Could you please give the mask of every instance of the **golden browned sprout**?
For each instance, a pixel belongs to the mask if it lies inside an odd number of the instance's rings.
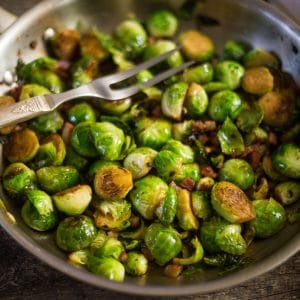
[[[67,60],[71,60],[74,56],[76,52],[78,45],[80,37],[78,32],[74,30],[66,29],[58,34],[54,41],[54,45],[53,49],[56,56],[60,59]]]
[[[243,77],[242,82],[242,86],[245,91],[249,93],[258,95],[262,95],[273,90],[274,86],[274,78],[269,69],[265,67],[256,67],[248,69],[247,69]]]
[[[11,162],[26,162],[30,160],[35,156],[38,151],[39,147],[39,143],[38,138],[34,131],[27,128],[22,130],[14,132],[10,135],[7,143],[5,144],[4,151],[6,158]]]
[[[107,200],[116,200],[125,198],[128,192],[133,188],[133,184],[132,175],[127,169],[117,166],[110,166],[112,165],[101,168],[97,172],[94,179],[94,188],[97,195],[101,198]]]
[[[0,99],[0,108],[3,107],[5,107],[15,103],[15,99],[13,97],[9,96],[1,96]],[[2,135],[6,135],[12,132],[12,131],[15,127],[15,125],[11,125],[4,127],[0,129],[0,134]]]
[[[272,91],[267,93],[261,97],[258,101],[259,105],[260,105],[264,112],[263,122],[268,125],[276,127],[280,127],[290,124],[291,116],[295,108],[295,99],[291,95],[288,90],[282,90],[280,91]]]
[[[202,33],[198,31],[194,30],[190,30],[183,33],[180,37],[180,42],[182,46],[182,49],[186,57],[189,59],[200,61],[205,61],[211,58],[214,52],[214,45],[212,41],[209,37]]]

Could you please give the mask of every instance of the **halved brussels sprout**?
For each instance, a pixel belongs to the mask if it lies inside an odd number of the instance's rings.
[[[228,60],[241,61],[246,53],[247,49],[246,45],[243,43],[238,41],[232,40],[230,40],[226,42],[223,49],[223,53],[222,58],[225,58],[223,59]]]
[[[243,59],[244,66],[247,68],[264,66],[273,68],[277,69],[280,65],[280,63],[277,57],[270,52],[264,49],[260,48],[256,48],[251,50],[247,53],[246,54]]]
[[[287,182],[283,182],[276,185],[274,190],[274,194],[277,200],[283,205],[289,205],[295,202],[300,199],[300,183],[296,181],[285,181]]]
[[[96,209],[94,215],[95,223],[98,228],[120,231],[126,228],[130,225],[129,220],[131,213],[131,206],[129,202],[125,200],[104,200],[95,204]]]
[[[182,166],[181,173],[177,173],[174,179],[176,183],[182,183],[187,178],[192,179],[193,183],[195,183],[199,181],[201,177],[201,174],[199,165],[196,163],[191,163],[189,164],[183,164]]]
[[[181,240],[177,231],[171,227],[166,227],[161,224],[157,223],[152,223],[148,228],[145,235],[145,242],[147,246],[155,260],[159,265],[164,265],[173,258],[176,257],[181,250],[182,246]]]
[[[192,192],[191,200],[192,204],[192,209],[195,216],[204,220],[208,220],[211,216],[212,214],[212,210],[210,202],[210,195],[208,192],[200,191],[194,191],[196,192]]]
[[[278,202],[271,198],[272,199],[266,200],[256,200],[252,202],[256,213],[256,217],[250,222],[250,226],[254,227],[255,231],[255,236],[261,238],[266,238],[271,236],[275,234],[281,230],[285,225],[287,219],[287,215],[285,210]]]
[[[27,128],[19,131],[13,132],[9,137],[7,142],[4,146],[4,155],[11,163],[16,162],[27,162],[34,158],[38,151],[39,147],[39,141],[37,136],[35,132]]]
[[[104,242],[102,246],[94,251],[93,255],[96,257],[100,258],[111,257],[118,260],[121,254],[124,250],[124,248],[121,242],[115,238],[113,237],[108,237]]]
[[[187,110],[187,114],[191,117],[198,118],[196,117],[201,117],[206,111],[208,107],[208,97],[205,91],[202,86],[197,84],[193,82],[194,83],[191,83],[188,89],[186,97],[185,106]]]
[[[61,114],[56,110],[55,110],[51,112],[37,117],[30,121],[29,126],[29,127],[38,132],[43,133],[54,133],[63,128],[64,120]]]
[[[228,221],[232,223],[243,223],[251,220],[255,218],[255,212],[254,208],[252,204],[245,193],[237,186],[229,182],[224,181],[220,181],[215,184],[212,190],[211,195],[211,202],[213,207],[217,213]]]
[[[230,159],[226,161],[225,162],[223,166],[220,170],[219,176],[219,180],[224,181],[228,181],[235,184],[236,185],[242,189],[245,190],[249,188],[254,184],[255,180],[255,174],[252,168],[248,162],[242,159]]]
[[[164,181],[158,177],[152,175],[148,175],[135,182],[135,187],[130,193],[130,198],[134,207],[145,219],[149,220],[154,219],[155,215],[155,211],[159,205],[166,197],[168,189],[168,185]]]
[[[57,209],[62,212],[69,216],[73,216],[82,214],[85,211],[92,199],[92,190],[90,186],[86,185],[78,185],[73,187],[72,187],[57,193],[52,196],[54,202]]]
[[[245,145],[248,145],[246,146],[256,143],[256,142],[259,143],[265,144],[263,143],[267,142],[268,137],[268,133],[263,129],[260,127],[255,127],[248,133],[244,136],[245,140]],[[249,120],[251,123],[250,119]],[[250,117],[250,114],[249,115]]]
[[[286,176],[290,178],[299,179],[300,177],[300,147],[295,144],[281,144],[274,153],[272,157],[272,162],[276,171],[277,171],[282,175]]]
[[[190,83],[194,82],[200,84],[205,84],[209,82],[213,79],[214,71],[213,67],[211,63],[204,63],[200,65],[195,67],[189,68],[185,70],[184,71],[182,75],[181,80],[185,82]]]
[[[183,165],[184,164],[193,163],[195,159],[195,153],[193,149],[188,145],[184,144],[177,140],[171,139],[167,141],[167,143],[163,146],[162,150],[168,150],[176,154],[181,157]]]
[[[0,96],[0,109],[1,107],[3,108],[11,105],[15,103],[15,99],[13,97],[9,96]],[[11,133],[15,127],[15,125],[11,125],[1,128],[0,129],[0,134],[3,135],[7,135]]]
[[[25,223],[31,228],[38,231],[46,231],[51,229],[55,227],[58,221],[58,217],[57,213],[54,208],[52,202],[51,197],[43,191],[33,189],[35,190],[27,190],[25,193],[25,197],[26,201],[21,210],[21,215]]]
[[[134,150],[127,155],[123,163],[125,168],[131,172],[133,179],[137,179],[142,177],[148,174],[152,168],[154,164],[154,160],[157,154],[158,153],[154,150],[150,148],[146,147],[141,147]]]
[[[178,21],[176,17],[171,11],[167,10],[157,10],[152,13],[147,20],[146,25],[149,32],[151,36],[158,37],[158,38],[165,37],[171,37],[176,33],[178,26]]]
[[[83,249],[89,246],[97,235],[97,230],[91,218],[87,216],[81,215],[79,216],[68,217],[61,221],[58,226],[56,233],[56,243],[59,248],[67,252],[76,251]]]
[[[133,188],[133,184],[132,175],[127,169],[114,165],[108,165],[104,164],[101,168],[98,169],[95,175],[94,180],[94,188],[95,192],[101,199],[110,200],[117,200],[125,198],[129,191]]]
[[[25,100],[29,98],[42,95],[46,95],[51,93],[46,87],[36,84],[26,84],[22,86],[21,92],[19,98],[21,100]]]
[[[128,274],[135,276],[139,276],[143,275],[147,272],[148,266],[148,261],[144,255],[140,253],[132,251],[127,253],[127,258],[124,264],[125,269]]]
[[[180,35],[179,39],[182,46],[182,48],[183,52],[188,59],[200,61],[201,62],[209,60],[213,55],[214,53],[214,45],[211,39],[206,35],[198,31],[192,30],[184,32]]]
[[[212,97],[209,104],[209,114],[210,116],[213,120],[223,122],[228,117],[232,118],[233,119],[237,118],[241,111],[242,111],[244,104],[242,100],[238,94],[232,91],[228,90],[223,90],[219,92],[218,92],[212,96]]]
[[[36,188],[37,184],[37,178],[35,172],[22,163],[12,163],[5,168],[3,173],[2,176],[2,181],[4,189],[9,193],[13,195],[17,195],[23,193],[25,190],[30,189]]]
[[[51,143],[55,146],[56,152],[55,156],[52,162],[52,165],[57,166],[62,165],[66,155],[66,147],[64,142],[62,138],[59,134],[52,134],[48,136],[47,136],[43,139],[42,140],[42,144],[41,146],[45,144]]]
[[[132,99],[130,98],[126,98],[126,99],[114,101],[108,100],[100,100],[97,104],[102,112],[106,113],[110,115],[114,115],[118,116],[121,115],[131,107],[132,103]]]
[[[184,102],[188,88],[188,84],[184,82],[178,82],[174,84],[167,88],[163,94],[161,102],[161,107],[162,111],[165,116],[175,120],[180,121],[181,120],[183,107]]]
[[[120,163],[116,161],[110,161],[100,160],[96,160],[89,166],[87,174],[87,177],[90,182],[93,182],[96,172],[104,167],[116,166],[120,166]]]
[[[76,104],[68,110],[67,114],[68,116],[68,120],[72,123],[76,125],[81,122],[89,121],[91,122],[95,122],[96,120],[96,114],[92,106],[87,103],[83,102],[84,103],[78,103]]]
[[[73,186],[78,183],[80,177],[78,171],[74,167],[68,166],[51,166],[45,167],[39,169],[36,173],[38,181],[41,187],[46,191],[51,193],[55,193],[60,192]]]

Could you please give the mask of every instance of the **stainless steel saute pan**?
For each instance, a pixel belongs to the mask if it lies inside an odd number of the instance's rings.
[[[75,278],[93,285],[127,293],[146,295],[183,295],[201,293],[217,290],[237,284],[261,274],[279,265],[300,250],[300,239],[299,224],[289,225],[277,235],[269,239],[255,242],[248,250],[248,256],[253,259],[253,263],[243,269],[224,276],[219,276],[215,270],[181,277],[177,280],[164,277],[159,270],[153,269],[147,277],[137,278],[128,277],[124,283],[111,282],[68,264],[63,253],[56,248],[51,234],[46,235],[34,232],[24,225],[20,216],[19,210],[10,199],[6,198],[0,186],[0,195],[6,208],[17,219],[14,225],[0,203],[0,223],[6,231],[26,249],[51,266]],[[43,2],[25,14],[0,36],[0,80],[7,70],[14,70],[18,57],[28,61],[41,55],[45,54],[41,38],[45,29],[51,27],[58,29],[65,27],[75,27],[80,21],[84,26],[95,25],[105,31],[111,31],[119,21],[123,19],[132,11],[140,18],[144,19],[150,11],[158,7],[170,7],[177,10],[184,0],[111,0],[107,1],[79,0],[56,0]],[[215,20],[208,27],[196,20],[189,21],[185,26],[200,26],[202,30],[213,37],[220,49],[227,39],[236,39],[245,41],[254,47],[261,47],[275,52],[281,58],[284,70],[291,74],[300,85],[300,27],[283,13],[268,3],[273,1],[249,0],[210,0],[205,2],[202,14]],[[37,41],[37,48],[33,51],[30,46],[32,41]],[[0,93],[4,92],[9,87],[1,85]],[[0,27],[5,19],[5,15],[0,15]],[[300,8],[295,0],[295,9]]]

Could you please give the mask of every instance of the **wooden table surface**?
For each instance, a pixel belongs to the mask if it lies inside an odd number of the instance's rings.
[[[73,299],[99,299],[103,300],[108,299],[139,299],[140,297],[119,294],[106,290],[96,288],[72,279],[44,264],[21,247],[0,228],[0,299]],[[181,299],[197,300],[200,299],[273,299],[300,299],[300,252],[282,265],[274,270],[256,278],[232,288],[218,291],[213,293],[187,297],[181,297]],[[40,0],[0,0],[0,5],[17,15],[20,15],[35,4]],[[144,297],[145,300],[156,298]],[[165,299],[172,299],[170,296]]]

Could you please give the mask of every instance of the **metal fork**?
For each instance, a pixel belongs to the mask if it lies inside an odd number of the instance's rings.
[[[80,87],[58,94],[52,94],[40,96],[36,96],[9,106],[0,109],[0,128],[13,124],[25,121],[54,110],[63,103],[80,97],[90,97],[99,98],[107,100],[120,100],[136,94],[143,88],[152,86],[166,79],[192,65],[195,62],[191,61],[187,62],[179,66],[162,72],[146,82],[136,84],[120,89],[113,89],[111,86],[129,78],[135,75],[141,71],[149,68],[159,63],[169,57],[173,53],[179,50],[179,46],[170,51],[138,65],[127,71],[102,77]]]

